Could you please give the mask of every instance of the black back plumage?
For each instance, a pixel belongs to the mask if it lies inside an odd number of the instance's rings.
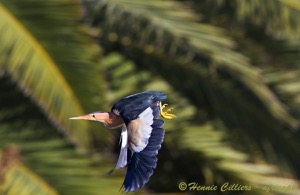
[[[132,120],[136,119],[138,116],[140,114],[147,108],[151,106],[154,102],[159,101],[165,100],[167,96],[163,93],[155,91],[145,91],[147,92],[143,92],[131,95],[123,98],[114,104],[113,108],[112,106],[112,111],[115,111],[114,110],[118,111],[121,116],[126,124],[127,124]]]

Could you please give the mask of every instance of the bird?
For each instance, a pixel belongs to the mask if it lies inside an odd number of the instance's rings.
[[[163,141],[165,133],[164,129],[162,127],[165,122],[157,117],[161,116],[167,119],[172,119],[177,117],[169,112],[174,108],[170,108],[165,111],[167,104],[162,104],[162,100],[166,100],[167,94],[160,92],[151,90],[130,95],[123,98],[118,101],[112,106],[111,111],[107,112],[98,111],[81,116],[73,117],[69,119],[81,119],[101,122],[107,128],[112,129],[121,128],[120,147],[120,153],[115,168],[108,173],[110,174],[115,170],[120,168],[127,167],[125,178],[120,190],[126,193],[131,191],[135,191],[139,188],[143,188],[153,174],[154,170],[157,165],[157,155]]]

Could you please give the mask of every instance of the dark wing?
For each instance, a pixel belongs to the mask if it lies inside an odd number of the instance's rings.
[[[112,112],[121,116],[125,123],[122,129],[121,139],[122,139],[120,155],[115,169],[128,165],[126,176],[122,186],[125,192],[134,191],[138,188],[142,188],[149,180],[150,176],[153,174],[153,170],[156,166],[157,162],[156,154],[157,155],[164,137],[164,130],[161,128],[164,123],[161,119],[157,119],[161,111],[156,103],[167,98],[166,95],[162,93],[154,91],[147,91],[144,92],[125,97],[116,103],[112,108]]]
[[[163,121],[157,118],[159,114],[159,107],[155,104],[153,104],[148,108],[152,110],[152,122],[150,126],[151,128],[150,134],[148,139],[143,140],[144,138],[143,136],[141,137],[142,141],[140,145],[135,145],[135,143],[131,143],[133,138],[129,136],[128,143],[129,147],[127,153],[127,162],[128,166],[126,176],[122,186],[125,192],[134,191],[138,188],[142,188],[149,180],[153,173],[153,169],[156,168],[157,162],[157,155],[163,141],[164,135],[164,130],[161,128],[164,123]],[[146,136],[148,131],[144,131]],[[132,130],[128,129],[128,133]]]
[[[152,103],[151,107],[146,108],[136,119],[132,120],[128,123],[123,125],[122,130],[121,137],[120,142],[121,140],[121,145],[120,154],[115,168],[110,173],[116,169],[121,168],[127,165],[128,163],[127,158],[128,154],[127,154],[129,149],[133,152],[141,152],[148,145],[151,134],[153,129],[152,125],[153,125],[155,120],[159,115],[159,109],[156,103]]]

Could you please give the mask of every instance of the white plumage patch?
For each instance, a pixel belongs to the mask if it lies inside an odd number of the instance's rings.
[[[121,149],[120,153],[115,169],[121,168],[127,165],[127,158],[128,142],[128,132],[126,126],[127,125],[123,125],[122,129],[121,138]]]
[[[150,135],[151,135],[152,129],[151,125],[153,124],[153,120],[154,118],[153,114],[153,110],[149,107],[141,113],[137,119],[133,120],[128,124],[127,129],[128,127],[129,141],[129,148],[135,152],[139,152],[141,151],[147,146]]]
[[[141,151],[147,146],[150,135],[151,135],[152,129],[151,125],[153,124],[153,120],[154,118],[152,109],[149,107],[141,113],[137,119],[131,121],[126,128],[126,125],[123,125],[122,129],[121,138],[121,148],[120,153],[115,169],[121,168],[126,166],[127,164],[127,152],[129,146],[131,150],[135,152],[139,152]],[[117,110],[113,110],[113,111],[116,115]]]
[[[120,111],[116,109],[113,109],[112,112],[117,115],[119,116],[120,115]]]

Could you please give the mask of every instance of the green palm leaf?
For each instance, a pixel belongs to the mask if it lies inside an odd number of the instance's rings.
[[[108,79],[110,84],[111,96],[112,101],[128,94],[151,89],[162,91],[168,94],[168,102],[174,102],[170,105],[176,105],[174,112],[177,114],[177,118],[171,121],[167,120],[165,126],[167,132],[165,138],[165,144],[159,154],[158,168],[155,172],[153,180],[151,180],[149,186],[154,186],[160,188],[156,186],[164,185],[163,187],[169,186],[173,190],[179,186],[173,186],[183,181],[190,182],[198,182],[199,175],[203,174],[205,185],[217,185],[220,189],[223,184],[227,182],[250,186],[252,193],[264,194],[270,186],[293,186],[293,191],[285,191],[278,188],[273,190],[272,193],[300,193],[297,179],[293,179],[293,175],[287,171],[280,170],[277,166],[263,161],[259,156],[254,161],[248,154],[233,148],[229,142],[225,141],[227,139],[224,134],[226,127],[218,122],[208,122],[204,124],[200,124],[197,120],[192,120],[196,115],[196,108],[181,96],[171,89],[169,85],[157,76],[154,76],[151,72],[143,70],[138,70],[133,63],[125,59],[119,54],[113,53],[106,56],[103,61],[103,65],[106,70]],[[181,175],[176,177],[177,169],[182,170],[188,169],[175,164],[179,164],[178,160],[167,154],[170,152],[179,155],[178,159],[185,159],[185,161],[196,164],[191,171],[199,173],[197,178],[194,180],[189,176]],[[174,168],[169,172],[159,169],[166,164]],[[189,156],[183,155],[188,151],[194,152]],[[164,147],[168,148],[172,151],[165,151]],[[174,179],[170,179],[170,173]],[[128,83],[135,88],[128,86]],[[182,153],[177,150],[183,150]],[[169,182],[164,180],[171,180]],[[162,157],[169,156],[166,158]]]
[[[297,50],[299,3],[293,0],[269,1],[196,1],[192,4],[182,1],[99,0],[95,1],[85,0],[83,4],[73,0],[51,1],[31,1],[3,0],[0,4],[0,88],[2,92],[0,96],[0,148],[4,151],[14,145],[19,153],[14,161],[8,161],[5,152],[0,153],[0,192],[32,194],[38,193],[81,194],[115,194],[118,190],[114,186],[120,186],[124,175],[122,171],[110,176],[106,174],[114,165],[119,148],[114,150],[116,154],[111,156],[112,148],[104,146],[108,141],[118,145],[120,132],[112,130],[115,139],[97,123],[94,128],[89,122],[68,122],[68,117],[98,110],[106,110],[118,99],[126,95],[150,89],[168,93],[167,103],[175,106],[176,119],[165,123],[166,137],[158,158],[158,166],[146,187],[156,192],[179,192],[178,183],[194,181],[208,185],[221,185],[226,182],[251,185],[253,193],[265,193],[264,186],[293,185],[293,191],[270,190],[269,194],[299,193],[298,181],[294,177],[299,178],[299,133],[295,131],[299,122],[299,101],[298,72],[293,69],[298,66]],[[92,144],[99,153],[81,154],[52,127],[59,127],[75,143],[83,149]],[[104,62],[98,65],[99,51],[91,41],[89,34],[98,39],[106,54],[113,50],[121,53],[104,56]],[[82,25],[80,21],[89,22],[92,28]],[[7,80],[13,80],[18,86],[18,90]],[[86,16],[85,20],[81,19],[83,9]],[[295,37],[294,45],[289,41]],[[31,97],[32,102],[22,95]],[[126,57],[135,62],[127,61]]]
[[[251,66],[248,62],[247,58],[233,51],[231,47],[233,43],[231,39],[223,35],[224,33],[221,29],[208,25],[195,22],[198,17],[194,15],[188,10],[177,6],[171,1],[142,1],[124,0],[122,1],[99,1],[91,17],[95,19],[94,24],[100,23],[101,32],[104,39],[113,42],[118,42],[127,48],[132,48],[134,53],[136,48],[143,51],[146,56],[153,55],[161,60],[173,59],[173,65],[178,69],[182,69],[187,72],[193,72],[195,76],[212,83],[216,81],[229,83],[229,85],[235,85],[227,80],[222,79],[221,74],[223,71],[241,83],[257,97],[265,105],[267,110],[272,116],[294,128],[298,123],[287,111],[284,106],[267,87],[257,69]],[[215,78],[213,74],[220,74]],[[165,67],[171,69],[174,67]],[[242,93],[237,91],[236,93]]]
[[[207,123],[201,126],[190,127],[184,132],[181,144],[193,151],[197,151],[199,156],[205,156],[205,159],[209,161],[208,165],[214,172],[215,177],[217,178],[218,172],[226,178],[236,179],[241,184],[251,187],[251,191],[256,191],[261,194],[266,194],[266,187],[271,186],[293,186],[293,190],[289,191],[283,190],[279,188],[272,190],[272,193],[294,193],[296,194],[300,192],[297,180],[291,179],[289,178],[293,176],[284,177],[282,171],[278,167],[264,163],[252,162],[246,154],[236,150],[231,147],[222,140],[225,136],[220,131],[216,131],[212,124]],[[222,183],[228,182],[226,180]],[[212,180],[207,178],[208,181]]]
[[[0,184],[0,189],[4,191],[4,194],[53,194],[55,191],[58,194],[81,194],[94,195],[99,194],[100,189],[104,193],[114,194],[118,192],[118,188],[112,188],[112,186],[121,186],[123,177],[120,175],[109,176],[107,173],[114,167],[111,157],[104,153],[91,155],[85,154],[79,151],[52,127],[50,123],[40,111],[36,105],[30,102],[29,98],[23,97],[18,88],[8,81],[8,78],[2,78],[0,84],[0,88],[7,92],[0,96],[1,107],[0,112],[0,148],[4,151],[13,151],[11,152],[3,152],[0,157],[0,180],[5,182]]]
[[[88,40],[84,32],[83,26],[75,23],[74,19],[79,18],[79,5],[70,0],[58,2],[40,2],[38,3],[29,1],[25,2],[28,5],[26,9],[14,2],[10,1],[0,4],[0,13],[1,19],[0,23],[1,51],[0,49],[1,61],[0,68],[9,75],[19,86],[24,93],[32,97],[57,128],[65,131],[69,136],[71,140],[80,145],[85,147],[90,144],[91,140],[88,129],[88,123],[82,122],[71,123],[68,118],[72,116],[81,115],[85,113],[84,109],[92,109],[83,105],[93,105],[100,102],[100,99],[95,99],[96,91],[101,89],[101,76],[96,74],[97,68],[90,58],[92,53],[96,51],[93,45],[85,42]],[[85,104],[81,101],[88,96],[94,104]],[[76,74],[85,75],[86,80],[79,80],[80,78],[75,76]],[[59,32],[55,32],[56,27],[66,25]],[[79,51],[82,56],[80,60],[73,56],[78,55]],[[83,63],[87,64],[92,69],[85,69]],[[44,31],[42,29],[45,23],[49,24]],[[51,14],[49,18],[44,18],[43,15]],[[60,50],[68,48],[68,52],[63,52]],[[84,85],[88,82],[90,84],[92,79],[94,84]],[[53,13],[65,13],[63,14],[55,14],[53,17]],[[70,69],[71,63],[74,69]],[[40,8],[38,13],[36,7]]]
[[[46,183],[43,180],[43,179],[33,173],[26,167],[20,164],[16,164],[14,165],[10,165],[4,173],[5,174],[4,183],[0,186],[0,190],[1,194],[32,194],[51,195],[57,195],[58,193],[51,187]]]
[[[242,21],[250,20],[254,23],[259,26],[265,26],[267,32],[279,38],[284,38],[288,39],[292,42],[296,40],[300,40],[299,34],[300,30],[300,23],[296,18],[300,16],[300,4],[298,0],[281,0],[279,1],[274,0],[270,1],[236,1],[233,3],[236,9],[237,18]],[[264,20],[261,19],[264,18]]]
[[[228,127],[228,135],[235,134],[229,137],[236,142],[238,147],[242,144],[245,150],[252,151],[252,146],[261,151],[267,160],[290,166],[296,170],[300,160],[295,158],[295,154],[299,154],[299,134],[294,130],[298,128],[299,122],[286,106],[286,102],[281,101],[282,99],[266,82],[263,76],[263,70],[249,63],[249,59],[234,49],[233,44],[233,39],[227,36],[225,30],[197,21],[198,15],[194,14],[191,10],[172,1],[163,2],[158,0],[152,2],[128,0],[102,1],[98,0],[96,5],[90,8],[90,21],[99,31],[99,37],[103,46],[109,51],[118,51],[136,62],[140,70],[151,70],[165,78],[172,86],[187,97],[192,104],[196,106],[200,113],[199,120],[208,121],[221,119]],[[284,158],[279,161],[268,155],[276,151],[275,154]],[[271,143],[271,149],[266,146],[265,142]],[[248,144],[243,144],[246,139]],[[237,137],[244,137],[238,140]]]

